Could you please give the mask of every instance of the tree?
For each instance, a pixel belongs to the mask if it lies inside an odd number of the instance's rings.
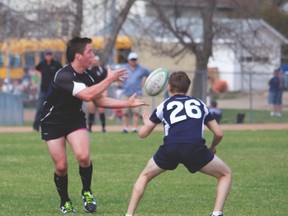
[[[196,67],[193,80],[192,92],[194,96],[201,98],[206,101],[207,65],[209,60],[212,56],[215,42],[221,39],[233,40],[234,43],[226,44],[238,54],[239,62],[241,53],[237,52],[240,46],[244,49],[247,54],[259,59],[255,50],[251,48],[251,41],[257,41],[258,44],[263,43],[258,33],[261,22],[252,20],[261,18],[261,7],[263,2],[256,0],[235,0],[231,1],[215,0],[205,0],[201,1],[195,0],[178,1],[170,0],[165,1],[157,0],[148,0],[152,7],[146,9],[148,15],[129,22],[134,23],[134,28],[130,27],[135,32],[140,32],[137,36],[143,44],[148,40],[153,41],[157,38],[157,43],[152,43],[154,52],[161,55],[166,55],[176,59],[180,56],[190,53],[194,55],[196,60]],[[249,65],[245,63],[246,69],[242,68],[243,72],[252,72],[251,68],[247,68]],[[265,44],[258,45],[258,47],[269,50]],[[249,34],[249,40],[244,37]],[[260,56],[260,60],[267,59]],[[154,15],[152,9],[156,11]]]
[[[288,14],[281,10],[281,6],[288,0],[276,0],[271,3],[273,4],[266,4],[264,5],[262,15],[263,13],[263,19],[271,25],[280,32],[287,38],[288,38],[288,30],[287,26],[288,20]],[[288,45],[284,46],[283,45],[282,53],[283,61],[286,63],[288,63]]]
[[[80,37],[81,36],[81,32],[82,28],[81,28],[83,20],[83,0],[73,0],[71,1],[75,4],[76,8],[75,17],[78,17],[75,20],[75,21],[72,33],[72,37],[76,37],[76,36]]]
[[[111,55],[113,48],[114,48],[116,39],[121,28],[126,19],[132,5],[134,4],[135,0],[128,0],[127,2],[121,10],[120,8],[120,12],[113,17],[114,20],[113,21],[114,25],[112,25],[111,31],[109,36],[107,38],[106,36],[106,41],[101,60],[103,64],[106,64],[109,60],[109,55]]]
[[[216,0],[205,0],[206,6],[201,9],[201,17],[203,21],[203,35],[201,43],[196,40],[200,38],[195,38],[187,26],[188,25],[182,26],[176,21],[178,15],[175,13],[173,19],[171,19],[171,13],[169,18],[164,10],[153,0],[151,2],[155,8],[159,16],[159,18],[164,25],[174,36],[185,49],[181,49],[180,53],[187,49],[191,52],[195,54],[196,58],[196,72],[193,81],[193,86],[192,91],[194,96],[201,98],[205,101],[206,95],[206,85],[205,87],[207,72],[207,66],[209,58],[212,54],[212,46],[214,35],[213,30],[213,15],[215,10]],[[204,77],[204,82],[202,81]],[[177,5],[174,6],[177,8]]]

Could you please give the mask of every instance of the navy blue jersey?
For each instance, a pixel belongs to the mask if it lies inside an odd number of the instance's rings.
[[[164,144],[185,143],[200,144],[205,144],[205,139],[203,138],[204,124],[214,119],[210,113],[206,105],[200,100],[194,97],[178,94],[180,95],[175,95],[169,98],[164,101],[155,109],[150,118],[151,121],[155,123],[163,123],[164,125],[165,136],[164,137]]]
[[[77,73],[72,67],[70,63],[58,71],[55,76],[54,79],[49,88],[46,101],[44,103],[41,115],[41,123],[50,125],[53,124],[66,124],[73,121],[83,120],[85,115],[82,109],[82,100],[74,96],[81,90],[96,83],[95,81],[86,71],[82,74]]]

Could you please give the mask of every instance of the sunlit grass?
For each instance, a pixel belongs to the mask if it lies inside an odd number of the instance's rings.
[[[264,131],[225,131],[224,139],[218,148],[217,154],[231,167],[234,176],[231,192],[224,211],[226,216],[255,216],[287,215],[288,209],[287,203],[288,191],[288,161],[287,130],[271,131]],[[1,168],[0,181],[0,215],[62,215],[59,210],[59,198],[53,182],[53,164],[47,151],[45,143],[41,140],[38,133],[0,133],[0,164]],[[140,139],[134,134],[108,133],[91,133],[91,156],[94,168],[92,188],[98,202],[98,211],[95,215],[123,215],[126,210],[134,182],[141,171],[162,142],[162,132],[156,132],[146,139]],[[216,181],[212,178],[198,173],[194,175],[190,174],[181,164],[175,171],[162,174],[151,182],[137,210],[137,215],[149,216],[154,215],[196,215],[208,215],[212,211]],[[78,166],[70,148],[68,146],[69,172],[69,190],[70,196],[79,215],[87,215],[84,211],[80,196],[81,184],[78,172]],[[211,139],[211,134],[206,131],[207,144]]]

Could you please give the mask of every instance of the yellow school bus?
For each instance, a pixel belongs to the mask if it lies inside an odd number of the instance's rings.
[[[30,69],[35,67],[44,57],[44,53],[45,49],[52,49],[54,58],[59,61],[64,65],[66,64],[66,41],[61,39],[39,39],[41,40],[33,39],[10,39],[8,43],[5,41],[0,44],[0,81],[7,77],[14,79],[21,79],[23,76],[24,69]],[[115,58],[114,60],[116,64],[123,63],[126,61],[126,58],[131,49],[132,45],[132,41],[128,37],[124,36],[118,36],[115,45]],[[92,37],[93,47],[96,54],[101,55],[104,45],[104,41],[103,37]],[[10,56],[9,61],[10,68],[8,72],[8,63],[7,56],[9,52]]]

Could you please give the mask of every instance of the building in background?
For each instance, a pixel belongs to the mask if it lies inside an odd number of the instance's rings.
[[[274,69],[281,65],[281,52],[282,46],[288,44],[288,40],[275,29],[263,20],[259,19],[244,19],[234,18],[236,9],[241,6],[232,1],[219,0],[217,4],[213,22],[214,31],[213,52],[207,67],[218,70],[218,79],[226,82],[229,91],[243,91],[251,90],[251,82],[253,86],[253,90],[267,90],[267,82]],[[154,8],[147,2],[141,6],[144,6],[143,13],[139,14],[134,14],[134,19],[130,17],[124,24],[122,31],[127,33],[134,41],[133,49],[142,56],[141,61],[145,63],[151,70],[161,66],[165,66],[171,71],[182,69],[193,75],[195,68],[195,58],[193,53],[188,52],[176,57],[170,57],[164,54],[157,54],[156,50],[158,42],[167,47],[174,47],[181,46],[178,39],[168,31],[155,31],[157,24],[157,14]],[[203,20],[200,19],[201,11],[205,5],[204,1],[193,0],[187,1],[182,1],[175,6],[175,1],[170,0],[166,1],[159,0],[155,2],[165,9],[165,14],[171,14],[170,18],[176,14],[175,22],[180,27],[186,26],[194,40],[200,45],[203,40]],[[146,29],[146,35],[139,27],[140,25],[142,29]],[[250,2],[246,1],[240,1],[244,4]],[[144,37],[150,33],[150,38]],[[141,25],[136,21],[141,20]],[[161,28],[159,23],[159,29]]]
[[[229,91],[248,90],[250,75],[253,74],[253,88],[260,90],[267,88],[266,81],[268,74],[270,75],[274,68],[281,64],[281,45],[287,44],[287,39],[272,27],[262,20],[244,20],[234,19],[236,8],[242,6],[235,3],[252,4],[249,0],[236,1],[218,0],[214,17],[217,23],[228,30],[215,36],[213,47],[213,54],[207,67],[217,68],[219,74],[218,78],[227,82]],[[158,48],[158,44],[162,43],[166,46],[181,46],[172,34],[165,34],[164,40],[160,41],[160,36],[156,33],[148,40],[145,34],[153,34],[153,24],[157,18],[155,8],[147,1],[135,1],[128,17],[119,35],[124,35],[130,40],[130,47],[125,46],[119,49],[115,55],[116,63],[124,62],[130,50],[136,51],[141,57],[140,62],[145,64],[150,70],[163,66],[167,67],[170,71],[181,70],[187,71],[192,77],[195,70],[196,59],[193,53],[187,52],[178,56],[170,57],[164,54],[159,55],[155,52]],[[0,9],[4,15],[9,12],[12,19],[9,25],[15,30],[9,35],[18,38],[26,37],[38,39],[47,38],[61,38],[64,43],[72,36],[73,26],[77,18],[73,1],[40,0],[34,3],[19,0],[7,1],[10,5],[8,9],[5,4],[0,3]],[[126,1],[119,0],[112,6],[113,1],[105,1],[101,6],[92,0],[86,0],[83,9],[83,19],[81,35],[89,37],[109,35],[109,30],[113,16],[113,10],[118,12]],[[202,9],[206,6],[204,1],[194,0],[177,1],[177,8],[174,0],[161,1],[157,0],[157,4],[165,8],[165,14],[178,14],[177,25],[187,25],[193,33],[194,40],[201,44],[202,39],[203,24],[200,18]],[[23,63],[19,66],[25,66],[25,59],[13,56],[11,63]],[[5,63],[2,52],[0,56],[0,65]],[[26,60],[32,54],[26,54]],[[229,28],[233,34],[229,34]],[[1,27],[0,31],[6,30]],[[41,47],[39,53],[41,57]]]

